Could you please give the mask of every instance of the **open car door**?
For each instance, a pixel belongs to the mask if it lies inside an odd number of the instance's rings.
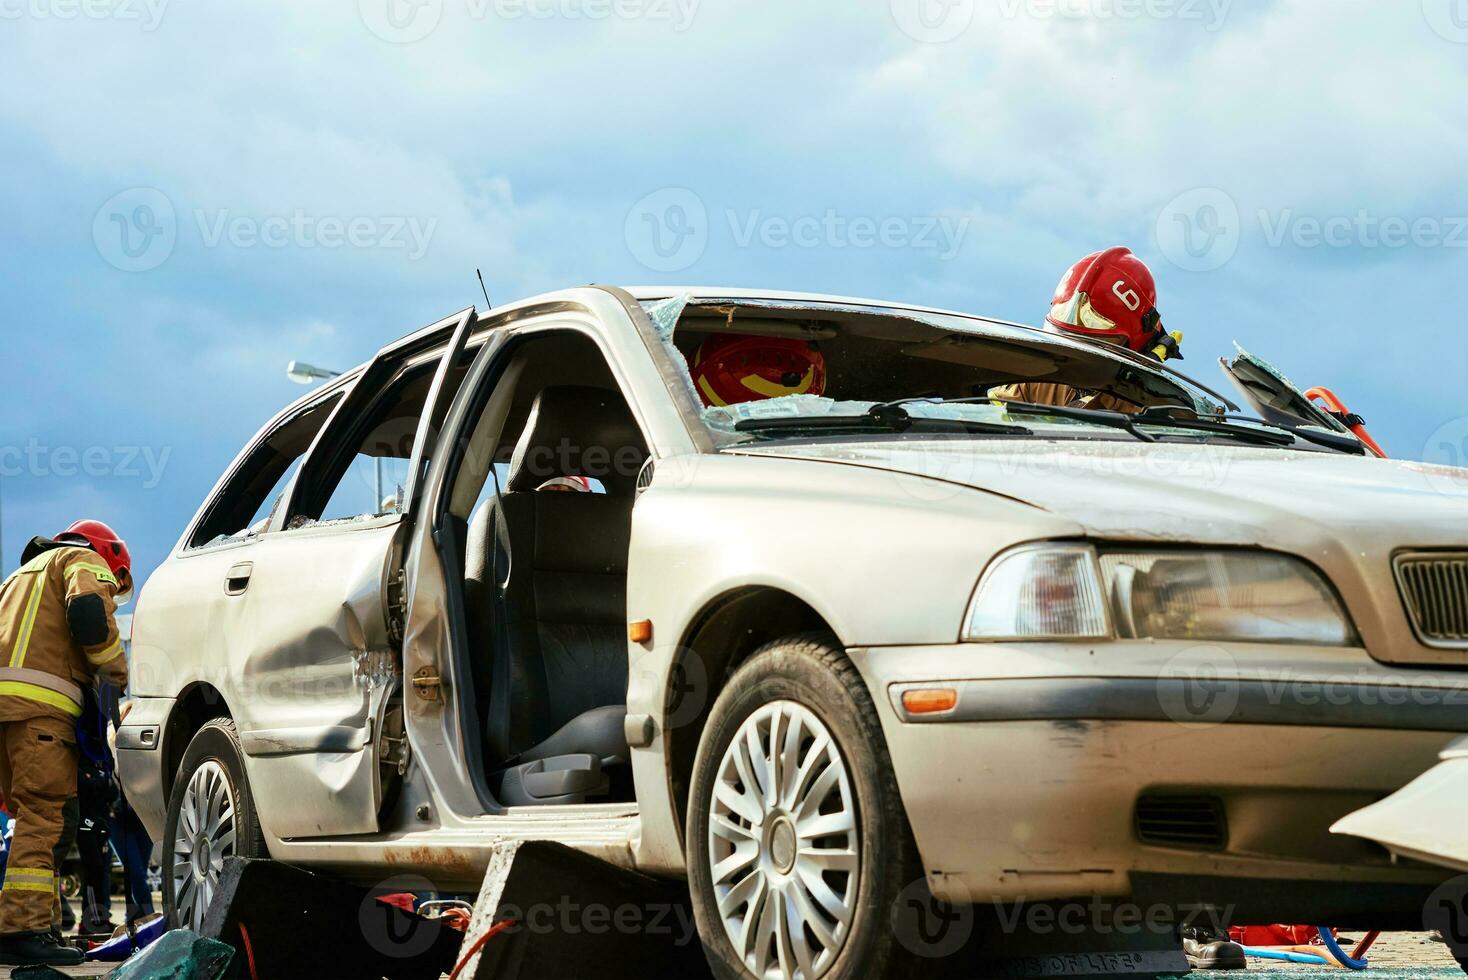
[[[281,508],[251,554],[251,561],[231,570],[225,586],[236,611],[235,663],[259,693],[237,709],[236,720],[261,823],[277,838],[305,838],[377,832],[381,808],[406,762],[407,743],[403,736],[401,642],[404,543],[415,518],[425,470],[436,444],[435,427],[462,378],[462,359],[475,316],[472,307],[381,350],[356,381],[314,443]]]

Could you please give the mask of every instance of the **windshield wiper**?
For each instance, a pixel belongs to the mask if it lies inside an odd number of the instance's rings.
[[[1257,421],[1236,416],[1228,416],[1216,421],[1198,416],[1188,410],[1181,410],[1190,413],[1182,416],[1175,414],[1180,410],[1170,407],[1151,407],[1134,417],[1137,423],[1162,426],[1191,431],[1196,431],[1232,437],[1264,445],[1285,447],[1295,445],[1295,438],[1286,432],[1264,431],[1246,426],[1230,424],[1229,419]]]
[[[1202,417],[1192,413],[1179,417],[1172,413],[1190,410],[1164,407],[1152,407],[1143,412],[1136,418],[1145,424],[1165,425],[1177,428],[1216,432],[1222,435],[1230,435],[1268,445],[1294,446],[1299,439],[1349,454],[1364,455],[1368,452],[1362,443],[1351,437],[1312,429],[1304,426],[1294,427],[1249,416],[1232,414],[1215,417]],[[1230,422],[1246,422],[1249,426],[1230,425]],[[1250,426],[1259,426],[1270,431],[1261,431]]]
[[[1046,405],[1038,403],[1001,399],[1005,412],[1044,415],[1083,421],[1126,431],[1139,441],[1149,443],[1158,441],[1155,437],[1137,427],[1133,417],[1124,413],[1098,409],[1090,409],[1067,406]],[[994,400],[986,396],[973,398],[951,399],[955,402],[977,402]]]
[[[1369,455],[1366,446],[1354,437],[1320,430],[1305,426],[1291,426],[1238,415],[1226,415],[1223,419],[1246,421],[1287,432],[1300,439],[1348,454],[1362,456]]]
[[[813,430],[842,430],[855,433],[872,432],[899,432],[957,429],[968,434],[1027,436],[1033,434],[1031,430],[1022,426],[980,420],[914,417],[902,405],[917,402],[931,402],[933,399],[906,399],[874,405],[861,415],[788,416],[744,419],[735,424],[737,432],[771,432]]]

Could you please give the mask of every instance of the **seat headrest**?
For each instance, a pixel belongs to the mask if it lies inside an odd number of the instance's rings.
[[[619,391],[579,386],[558,386],[542,389],[533,403],[527,424],[512,457],[508,487],[511,492],[533,491],[549,479],[566,476],[584,476],[601,480],[610,495],[634,495],[636,478],[648,455],[643,436]]]

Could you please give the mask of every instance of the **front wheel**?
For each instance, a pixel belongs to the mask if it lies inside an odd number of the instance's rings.
[[[865,684],[833,637],[809,636],[777,641],[754,653],[723,689],[705,727],[696,758],[690,796],[686,856],[696,919],[713,971],[722,980],[838,980],[906,974],[911,958],[891,927],[891,913],[905,889],[922,876],[876,712]]]
[[[190,742],[171,792],[166,816],[164,842],[163,893],[165,909],[171,925],[201,931],[206,913],[218,889],[226,857],[263,858],[268,856],[245,773],[237,732],[231,719],[214,719],[203,726]]]

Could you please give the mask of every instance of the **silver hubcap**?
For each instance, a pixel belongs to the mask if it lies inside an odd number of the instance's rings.
[[[233,788],[223,767],[215,761],[208,761],[195,771],[185,791],[175,833],[172,873],[175,905],[179,925],[197,931],[202,928],[204,916],[217,888],[225,859],[235,853],[236,831]]]
[[[856,906],[861,853],[856,810],[847,769],[827,728],[811,711],[796,702],[780,701],[764,706],[743,723],[720,763],[711,805],[708,850],[713,888],[726,934],[748,969],[763,980],[814,980],[830,970],[849,934]]]

